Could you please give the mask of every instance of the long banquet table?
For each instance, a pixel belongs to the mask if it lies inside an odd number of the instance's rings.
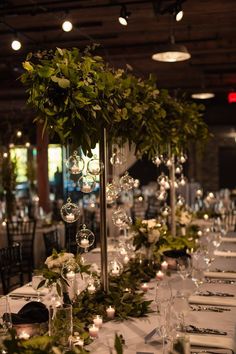
[[[216,299],[218,302],[218,306],[223,307],[220,302],[228,301],[229,306],[225,306],[230,310],[222,312],[189,311],[185,319],[185,324],[192,324],[198,327],[211,328],[227,332],[226,336],[220,335],[198,334],[190,335],[191,351],[193,353],[201,352],[207,353],[205,346],[213,349],[207,349],[212,353],[232,353],[235,349],[236,301],[236,274],[232,273],[236,270],[236,234],[232,233],[231,235],[227,235],[227,239],[220,245],[221,254],[217,256],[211,266],[211,270],[221,270],[218,277],[227,276],[224,272],[231,271],[232,280],[232,284],[212,283],[206,282],[200,286],[200,291],[214,291],[233,294],[234,297]],[[120,322],[111,321],[104,323],[99,333],[99,337],[88,347],[92,354],[110,354],[110,347],[113,347],[115,333],[122,334],[125,340],[125,354],[157,354],[162,353],[162,347],[161,342],[151,341],[147,345],[145,342],[145,336],[151,331],[156,328],[158,323],[155,302],[153,301],[152,308],[154,312],[143,318],[137,318]],[[11,312],[16,312],[25,304],[24,300],[10,299]],[[152,280],[149,284],[150,289],[146,294],[147,299],[153,300],[155,296],[155,291],[156,281]],[[176,274],[170,277],[170,282],[175,290],[183,285]],[[215,297],[202,296],[202,301],[213,301],[214,306]],[[87,261],[94,261],[97,255],[91,254],[87,254]],[[27,285],[18,290],[22,293],[28,293],[29,287]],[[193,349],[192,344],[200,346],[202,345],[204,349]]]

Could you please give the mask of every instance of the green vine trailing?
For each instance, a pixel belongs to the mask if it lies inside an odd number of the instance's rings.
[[[84,153],[90,155],[92,149],[100,139],[101,128],[107,128],[110,141],[119,139],[123,142],[127,141],[136,145],[136,156],[147,154],[149,158],[153,157],[157,152],[166,148],[167,144],[171,145],[173,152],[183,149],[189,140],[204,141],[208,135],[207,127],[202,118],[202,106],[172,98],[166,90],[159,90],[153,77],[144,80],[122,70],[115,70],[109,67],[100,56],[93,55],[91,49],[87,49],[83,52],[76,48],[70,50],[58,48],[54,51],[50,50],[28,55],[23,65],[24,71],[21,77],[21,82],[25,85],[28,96],[28,102],[36,111],[37,116],[35,120],[44,124],[45,129],[52,133],[56,132],[64,144],[71,138],[75,146],[81,146]]]

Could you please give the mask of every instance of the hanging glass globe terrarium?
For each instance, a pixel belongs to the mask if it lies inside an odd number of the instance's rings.
[[[76,222],[79,218],[80,214],[80,211],[79,206],[71,202],[71,198],[67,198],[67,203],[62,206],[60,212],[62,219],[67,223],[72,223]]]
[[[88,162],[87,167],[87,172],[92,175],[95,176],[99,175],[102,171],[104,167],[104,164],[98,159],[96,155],[94,155],[92,159]]]
[[[109,183],[108,185],[107,183],[106,190],[106,200],[108,204],[112,204],[118,197],[119,192],[118,192],[117,188],[112,184],[114,183]]]
[[[78,175],[79,174],[83,171],[84,165],[84,160],[78,155],[77,151],[74,151],[72,155],[67,159],[66,164],[67,167],[70,174],[74,175]]]
[[[121,188],[125,191],[127,191],[133,188],[134,184],[134,179],[130,176],[128,172],[126,171],[124,175],[120,178],[120,184]]]
[[[126,226],[129,221],[128,217],[124,209],[118,208],[117,210],[113,212],[112,219],[114,225],[120,228]]]
[[[120,275],[121,275],[121,274],[123,270],[123,266],[121,262],[119,261],[117,260],[119,259],[114,258],[113,260],[109,262],[108,268],[109,272],[110,275],[116,277]]]
[[[126,163],[127,160],[124,154],[118,149],[114,149],[114,150],[110,159],[110,163],[115,166],[120,166]]]
[[[81,176],[78,181],[78,185],[81,191],[81,192],[85,193],[89,193],[93,191],[96,187],[96,182],[95,177],[89,174],[86,174]]]
[[[76,235],[76,241],[77,245],[84,249],[85,252],[87,252],[88,248],[92,246],[93,245],[95,240],[95,236],[93,232],[91,230],[87,229],[86,225],[84,224],[81,230],[78,231]]]
[[[163,161],[163,155],[156,155],[152,160],[152,161],[158,168],[160,166]]]

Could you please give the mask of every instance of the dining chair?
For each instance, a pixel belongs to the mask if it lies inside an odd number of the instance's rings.
[[[23,285],[23,281],[22,260],[22,247],[20,243],[13,243],[13,245],[0,249],[0,272],[2,287],[2,291],[4,295],[8,294],[12,290],[18,287]]]
[[[58,252],[59,252],[63,249],[62,248],[60,245],[58,231],[57,229],[54,229],[43,233],[44,242],[45,248],[46,257],[50,256],[52,253],[53,249],[54,249]]]
[[[28,274],[29,281],[31,280],[33,269],[34,271],[34,243],[36,227],[36,220],[31,219],[26,221],[21,220],[19,221],[7,221],[6,228],[7,228],[8,246],[12,246],[14,242],[20,242],[22,246],[22,265],[24,273]]]

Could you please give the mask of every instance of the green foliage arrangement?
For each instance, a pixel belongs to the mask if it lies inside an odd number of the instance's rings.
[[[33,337],[27,340],[20,339],[16,336],[16,332],[10,329],[9,334],[0,344],[0,348],[1,352],[5,352],[9,354],[61,354],[65,353],[65,348],[59,348],[53,337],[43,336]],[[123,354],[123,348],[124,340],[122,335],[115,334],[114,347],[114,352],[117,354]],[[67,349],[66,352],[68,354],[87,354],[90,352],[85,349],[80,347],[74,347],[71,349]],[[113,348],[110,348],[110,352],[113,353]]]
[[[173,99],[168,92],[158,90],[154,77],[144,80],[122,70],[113,70],[105,63],[101,57],[92,54],[94,48],[87,49],[83,52],[75,48],[70,50],[58,48],[54,51],[50,50],[28,55],[23,65],[25,71],[20,78],[25,87],[29,96],[28,103],[35,109],[37,114],[36,121],[43,122],[45,128],[52,132],[56,132],[64,144],[71,138],[75,147],[80,146],[85,154],[91,155],[91,150],[100,139],[101,129],[107,128],[110,141],[119,139],[123,142],[127,141],[136,145],[136,154],[140,156],[147,154],[149,158],[153,157],[157,152],[166,148],[169,143],[174,153],[185,147],[189,140],[196,140],[201,141],[206,139],[208,135],[208,130],[202,118],[201,106],[181,100]]]

